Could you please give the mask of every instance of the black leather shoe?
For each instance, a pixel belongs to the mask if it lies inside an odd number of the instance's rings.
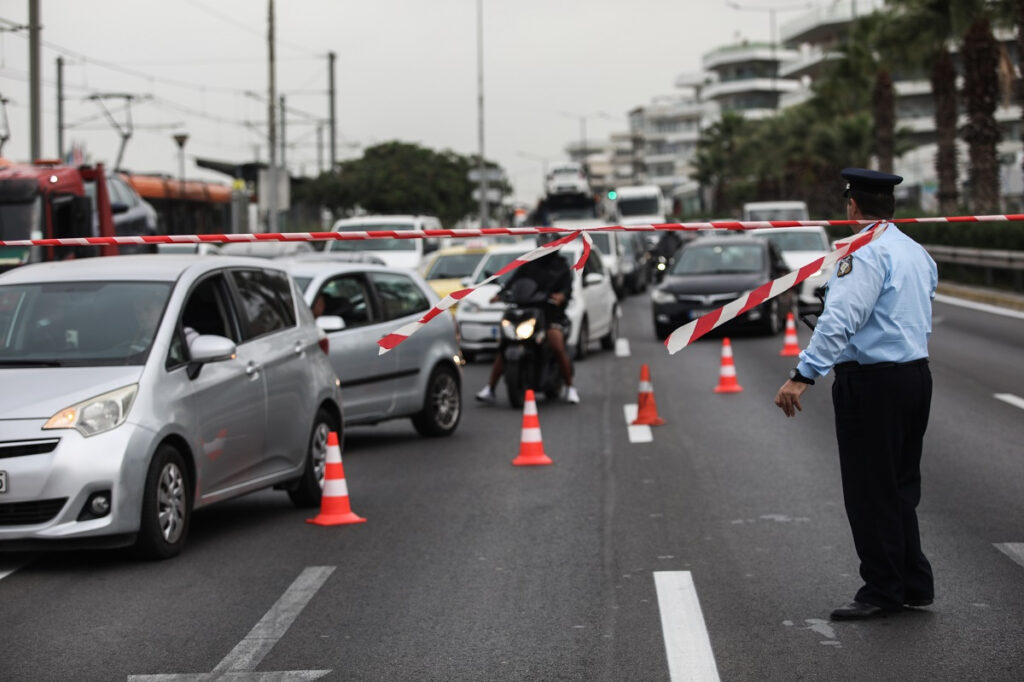
[[[854,601],[849,604],[838,608],[832,611],[831,616],[831,620],[860,620],[873,618],[883,616],[891,612],[875,605],[857,601]]]
[[[917,608],[929,606],[933,603],[933,598],[907,598],[904,602],[905,606]]]

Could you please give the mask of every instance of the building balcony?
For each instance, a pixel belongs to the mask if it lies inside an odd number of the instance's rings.
[[[736,45],[723,46],[705,54],[702,58],[702,65],[705,70],[714,70],[729,65],[750,62],[786,62],[793,61],[798,57],[798,53],[792,50],[777,47],[767,43],[748,43]]]
[[[813,91],[809,88],[803,88],[781,95],[779,101],[779,109],[784,109],[801,104],[807,101],[812,97]]]
[[[782,24],[779,34],[781,42],[788,47],[795,47],[804,43],[819,44],[836,42],[855,17],[854,4],[857,0],[842,0],[828,7],[818,8],[813,10]],[[870,10],[862,0],[856,14],[867,14]]]
[[[710,100],[717,100],[728,96],[746,93],[764,92],[781,94],[798,90],[802,87],[800,81],[781,78],[752,78],[723,82],[719,82],[707,87],[704,92],[704,97]]]
[[[817,77],[821,72],[825,64],[842,58],[842,53],[834,51],[826,51],[815,48],[801,53],[797,60],[781,65],[779,69],[779,76],[785,78],[800,78],[804,76]]]

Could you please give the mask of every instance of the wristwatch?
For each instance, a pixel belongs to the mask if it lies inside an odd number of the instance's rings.
[[[810,385],[814,385],[814,380],[804,376],[799,372],[797,368],[794,368],[789,371],[789,379],[796,382],[804,383]]]

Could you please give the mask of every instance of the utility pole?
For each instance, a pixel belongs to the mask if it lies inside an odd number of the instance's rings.
[[[63,57],[59,56],[56,58],[57,74],[57,155],[59,159],[63,160],[64,156],[64,117],[63,104],[64,100],[63,95],[63,76],[64,62]]]
[[[480,228],[488,228],[488,206],[485,155],[484,117],[483,40],[482,0],[477,0],[478,73],[478,116],[479,156]]]
[[[278,221],[277,200],[277,157],[276,110],[277,102],[275,73],[274,0],[268,0],[268,56],[269,78],[268,121],[269,149],[268,188],[260,188],[268,193],[266,202],[268,213],[267,228],[269,232],[277,232]]]
[[[285,95],[280,95],[280,118],[281,116],[280,126],[281,166],[283,170],[284,177],[289,177],[288,171],[286,148],[286,126],[287,112],[285,103],[286,99]]]
[[[39,0],[29,0],[29,66],[30,150],[30,160],[34,161],[41,158],[41,76],[40,53],[40,15]]]
[[[10,139],[10,130],[6,106],[10,101],[9,99],[1,95],[0,96],[0,157],[2,157],[3,152],[3,148],[8,140]]]
[[[330,160],[329,172],[334,173],[336,170],[336,112],[335,71],[335,67],[336,55],[333,51],[328,53],[329,67],[328,81],[329,99],[329,162]]]
[[[321,122],[316,125],[317,167],[318,175],[323,173],[323,122]]]

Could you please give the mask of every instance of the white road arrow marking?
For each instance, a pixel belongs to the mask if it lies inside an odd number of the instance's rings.
[[[334,565],[306,568],[242,641],[209,673],[134,675],[128,677],[129,682],[207,682],[215,680],[246,682],[260,681],[287,682],[294,680],[314,680],[329,674],[331,670],[255,672],[256,667],[282,637],[297,617],[334,570]]]

